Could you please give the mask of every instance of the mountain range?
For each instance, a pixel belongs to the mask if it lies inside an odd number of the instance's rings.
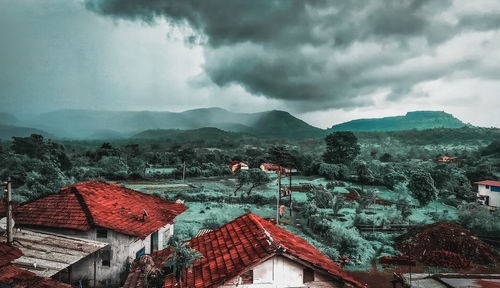
[[[276,110],[254,113],[237,113],[219,108],[203,108],[179,112],[129,111],[77,110],[59,110],[38,115],[31,119],[21,120],[9,114],[0,113],[0,139],[7,139],[13,136],[26,136],[32,133],[47,135],[52,135],[58,138],[83,139],[157,138],[190,137],[178,130],[194,130],[200,133],[207,133],[221,138],[233,136],[237,133],[259,137],[272,138],[301,139],[323,137],[328,133],[335,131],[385,131],[434,128],[438,127],[451,128],[464,127],[464,123],[447,113],[439,111],[423,111],[409,112],[404,116],[399,116],[371,119],[359,119],[332,126],[330,129],[321,129],[313,126],[295,117],[288,112]],[[196,130],[209,127],[213,129]]]

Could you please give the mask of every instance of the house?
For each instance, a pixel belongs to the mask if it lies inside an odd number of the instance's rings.
[[[332,261],[303,239],[255,215],[248,213],[214,230],[188,241],[188,247],[199,251],[202,256],[201,260],[192,263],[193,267],[184,270],[183,287],[291,287],[365,287],[350,276]],[[132,270],[123,288],[142,287],[145,277],[145,273],[153,267],[162,267],[163,263],[173,254],[169,249],[164,249],[135,262]],[[173,275],[169,274],[165,276],[163,287],[167,288],[179,286]]]
[[[0,243],[0,287],[32,288],[72,288],[69,284],[62,283],[54,279],[37,276],[36,274],[25,269],[20,268],[11,263],[24,255],[19,248],[8,245],[5,243]]]
[[[13,241],[11,248],[19,251],[16,258],[9,260],[10,264],[19,269],[11,268],[8,269],[17,273],[18,269],[26,270],[21,275],[30,275],[45,278],[51,277],[67,283],[75,284],[79,279],[73,279],[71,271],[81,269],[81,265],[86,265],[89,259],[97,260],[100,250],[109,244],[101,242],[86,239],[82,239],[56,234],[17,228],[13,230]],[[0,235],[5,235],[5,222],[3,218],[0,224]],[[0,236],[0,243],[7,242],[6,237]],[[97,278],[95,274],[89,280],[93,285],[93,280]],[[85,287],[91,283],[86,283]]]
[[[17,226],[34,228],[38,230],[109,243],[100,253],[95,268],[93,259],[89,259],[77,269],[72,270],[72,279],[92,279],[94,270],[98,270],[98,286],[105,287],[115,287],[120,285],[127,276],[127,265],[144,254],[148,254],[163,248],[173,233],[173,219],[187,209],[183,204],[171,202],[157,197],[129,189],[119,185],[96,181],[88,181],[62,188],[58,194],[53,194],[17,207],[14,212],[14,218]]]
[[[268,173],[277,173],[281,170],[282,174],[284,172],[284,168],[276,164],[267,163],[263,163],[260,165],[260,169],[265,172]]]
[[[235,160],[228,164],[228,165],[234,175],[238,170],[248,170],[249,168],[250,167],[246,164],[242,162]]]
[[[458,158],[455,157],[443,156],[438,159],[438,162],[442,162],[449,163],[456,162]]]
[[[496,287],[500,287],[500,274],[466,274],[450,273],[434,274],[422,273],[404,274],[394,273],[393,287],[417,287],[440,288],[448,287],[448,288],[481,287],[488,287],[492,288]]]
[[[496,181],[486,180],[487,181],[473,182],[478,185],[478,191],[477,196],[479,201],[485,205],[496,208],[500,207],[500,181]]]

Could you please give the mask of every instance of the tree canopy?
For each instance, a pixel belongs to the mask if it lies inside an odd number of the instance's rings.
[[[325,140],[326,144],[326,151],[323,155],[323,158],[326,163],[335,164],[350,164],[360,153],[360,147],[357,140],[356,136],[352,132],[348,131],[341,131],[339,132],[335,132],[326,136]]]

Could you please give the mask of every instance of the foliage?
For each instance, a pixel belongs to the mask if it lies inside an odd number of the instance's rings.
[[[500,233],[500,211],[497,210],[491,213],[486,206],[483,206],[477,203],[465,203],[467,204],[460,205],[458,211],[458,222],[463,226],[470,230],[474,233],[479,235],[498,236]]]
[[[183,279],[183,270],[187,268],[192,268],[192,262],[200,260],[202,256],[199,252],[191,248],[187,247],[187,243],[175,243],[171,246],[173,250],[172,257],[167,259],[164,265],[167,270],[172,272],[178,283],[181,283]]]
[[[326,151],[323,155],[323,158],[326,163],[335,164],[350,164],[353,159],[360,153],[360,147],[357,141],[356,137],[353,132],[347,131],[335,132],[330,134],[325,138],[326,146]]]
[[[358,181],[362,186],[362,194],[364,190],[364,185],[368,184],[374,181],[374,177],[372,172],[365,161],[356,161],[354,164],[355,169],[358,177]]]
[[[426,171],[419,170],[410,176],[410,180],[407,186],[409,190],[413,193],[414,197],[419,201],[420,205],[425,206],[433,200],[437,198],[437,190],[434,185],[434,181],[431,176],[430,173]]]
[[[321,163],[318,170],[318,175],[325,177],[327,179],[332,180],[339,179],[337,180],[345,179],[348,173],[348,169],[346,165],[340,164],[335,164]]]

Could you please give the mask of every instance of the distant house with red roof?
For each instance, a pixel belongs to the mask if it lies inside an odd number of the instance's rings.
[[[235,160],[228,164],[228,165],[233,174],[234,174],[239,170],[248,170],[249,168],[250,167],[246,164],[242,162]]]
[[[484,204],[490,207],[499,208],[500,206],[500,181],[484,180],[486,181],[475,182],[478,186],[478,191],[477,196],[479,201]]]
[[[457,158],[447,156],[443,156],[439,158],[438,161],[439,162],[455,162],[453,161]]]
[[[275,164],[267,163],[263,163],[260,165],[260,169],[265,172],[268,173],[277,173],[281,170],[283,172],[284,172],[284,168],[279,165]]]
[[[111,244],[101,251],[99,260],[96,265],[102,280],[100,283],[101,287],[108,287],[119,286],[126,277],[127,264],[144,254],[148,254],[163,248],[173,233],[173,219],[187,209],[183,204],[173,202],[126,188],[122,186],[98,181],[88,181],[62,188],[58,194],[53,194],[17,207],[14,212],[15,226],[32,227],[41,230],[82,238],[100,241]],[[74,278],[91,278],[95,267],[90,258],[88,265],[81,265],[81,269],[77,271],[72,271]]]
[[[203,234],[188,241],[188,247],[199,251],[203,257],[198,261],[192,263],[193,267],[184,271],[182,287],[332,287],[366,287],[349,276],[345,271],[303,239],[255,215],[249,213],[237,218],[213,231]],[[123,288],[142,287],[146,271],[153,266],[160,267],[172,254],[169,248],[152,254],[150,258],[135,262],[132,270]],[[165,276],[163,288],[179,287],[172,273]]]
[[[0,243],[0,287],[30,288],[46,288],[50,287],[55,288],[71,288],[71,285],[60,282],[50,278],[42,277],[38,276],[34,273],[18,267],[11,262],[23,256],[22,251],[18,248],[8,245],[4,243]]]

